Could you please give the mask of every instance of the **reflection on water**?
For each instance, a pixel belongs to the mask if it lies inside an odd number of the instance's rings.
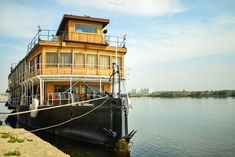
[[[202,156],[211,157],[218,156],[235,157],[235,99],[227,98],[229,99],[215,99],[211,98],[205,99],[177,98],[173,99],[151,98],[132,98],[132,102],[133,108],[129,115],[129,130],[137,129],[138,131],[132,140],[133,144],[131,153],[127,156],[134,157],[141,157],[145,156],[150,157],[175,157]],[[114,153],[101,147],[96,147],[77,142],[43,134],[42,137],[66,153],[70,154],[73,157],[122,157]]]
[[[44,133],[46,132],[40,133],[40,132],[36,134],[43,139],[45,139],[52,144],[64,152],[68,154],[72,157],[130,157],[130,154],[117,154],[113,151],[106,148],[94,145],[83,143],[75,141],[62,138],[48,134]]]

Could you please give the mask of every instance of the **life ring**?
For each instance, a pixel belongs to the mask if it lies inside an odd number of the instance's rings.
[[[35,98],[32,100],[32,104],[30,104],[29,109],[30,110],[37,110],[39,105],[39,100]],[[30,117],[35,118],[37,116],[38,112],[39,111],[33,111],[31,112],[30,113]]]

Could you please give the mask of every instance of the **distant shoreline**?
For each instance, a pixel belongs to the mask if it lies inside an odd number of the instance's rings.
[[[170,98],[186,97],[197,98],[210,98],[208,97],[217,98],[223,98],[234,97],[235,99],[235,90],[220,90],[216,91],[166,91],[154,92],[150,94],[133,93],[129,93],[129,97],[153,97]]]

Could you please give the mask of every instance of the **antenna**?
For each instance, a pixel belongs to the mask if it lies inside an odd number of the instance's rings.
[[[117,69],[117,53],[118,47],[117,49],[118,44],[117,29],[117,6],[120,5],[118,6],[124,5],[125,0],[110,0],[109,3],[114,5],[115,7],[115,37],[116,39],[115,44],[116,42],[115,47],[116,47],[115,52],[115,66],[116,64],[115,68],[115,72]],[[117,93],[118,89],[116,88],[118,88],[117,84],[118,80],[117,79],[117,75],[115,75],[114,88],[115,89],[114,92],[114,97],[118,98],[117,97]]]

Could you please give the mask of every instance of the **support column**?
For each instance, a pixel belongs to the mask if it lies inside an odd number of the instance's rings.
[[[41,78],[39,77],[38,77],[40,81],[39,83],[40,85],[40,105],[44,104],[43,103],[43,83]]]
[[[25,95],[26,101],[26,105],[28,105],[28,84],[26,82],[26,97]]]
[[[34,84],[33,80],[31,80],[32,84],[31,91],[32,89],[32,94],[31,92],[32,96],[32,100],[34,97]]]
[[[43,106],[45,92],[45,82],[42,78],[42,104]]]
[[[72,93],[72,77],[70,75],[70,93]]]
[[[102,91],[102,86],[101,77],[100,80],[100,94]]]

